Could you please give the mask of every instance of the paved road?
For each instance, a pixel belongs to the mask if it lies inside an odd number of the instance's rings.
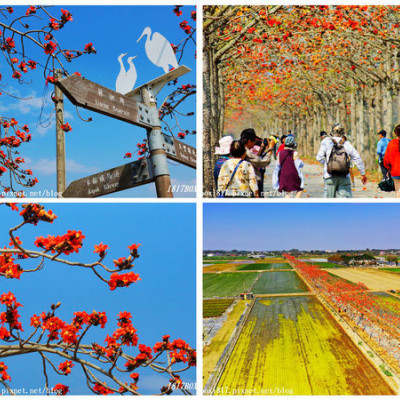
[[[305,182],[305,191],[302,196],[304,198],[323,198],[323,167],[316,164],[308,164],[306,162],[304,168],[302,169]],[[353,189],[353,198],[395,198],[394,192],[389,193],[381,191],[377,186],[377,182],[369,182],[364,186],[361,182],[360,176],[359,175],[355,177],[355,185]],[[281,195],[278,192],[274,193],[272,189],[272,175],[275,165],[275,161],[273,160],[266,170],[266,176],[264,184],[264,191],[268,194],[264,197],[272,198],[276,198]]]

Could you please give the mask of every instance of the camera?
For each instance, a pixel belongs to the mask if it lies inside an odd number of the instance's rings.
[[[266,147],[268,147],[268,139],[264,138],[264,139],[257,136],[256,135],[255,144],[255,145],[260,146],[263,144]]]

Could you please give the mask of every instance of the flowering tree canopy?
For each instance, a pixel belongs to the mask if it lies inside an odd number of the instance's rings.
[[[0,95],[16,96],[6,88],[16,81],[21,85],[29,83],[31,73],[39,67],[42,71],[45,82],[54,84],[56,80],[55,71],[60,70],[62,75],[67,75],[66,64],[83,55],[97,53],[92,43],[87,43],[83,49],[79,50],[66,49],[57,39],[59,31],[65,29],[73,19],[71,13],[67,10],[61,9],[61,15],[53,15],[48,8],[41,6],[29,6],[21,15],[16,15],[13,7],[0,8],[0,48],[7,64],[0,74]],[[11,115],[0,115],[0,187],[6,192],[15,191],[14,184],[30,187],[34,186],[38,180],[32,177],[33,173],[30,169],[24,168],[25,160],[20,156],[19,149],[22,144],[30,142],[32,138],[27,124],[17,120]],[[40,49],[38,58],[31,60],[30,55],[34,50]],[[72,129],[67,122],[64,126],[65,132]]]
[[[262,134],[266,131],[270,133],[281,134],[290,129],[296,132],[300,147],[306,155],[313,156],[316,152],[319,130],[330,130],[335,122],[342,121],[357,147],[369,167],[373,162],[375,133],[383,128],[390,132],[399,118],[399,109],[396,103],[400,86],[398,60],[400,16],[400,8],[396,6],[206,6],[204,10],[204,25],[205,135],[211,136],[211,141],[206,137],[205,149],[213,147],[224,132],[230,132],[248,127],[250,123]]]
[[[64,395],[69,392],[69,387],[63,384],[61,377],[70,374],[73,369],[79,366],[83,373],[83,379],[90,391],[96,394],[140,394],[140,371],[144,368],[152,369],[156,373],[168,375],[169,379],[160,389],[160,394],[169,394],[177,390],[185,394],[191,394],[180,377],[183,372],[196,365],[196,350],[181,338],[172,340],[169,335],[163,335],[160,340],[151,346],[143,344],[133,323],[131,312],[121,311],[116,318],[116,328],[103,335],[103,341],[93,340],[92,330],[106,330],[110,323],[106,312],[94,310],[90,312],[81,310],[74,312],[69,320],[57,316],[61,303],[52,304],[48,309],[40,310],[30,317],[30,325],[21,322],[21,304],[12,292],[7,291],[0,295],[0,303],[3,308],[0,313],[0,353],[2,358],[19,357],[30,354],[37,354],[41,361],[46,391]],[[34,228],[44,223],[52,223],[58,218],[51,210],[47,210],[41,205],[32,203],[19,205],[9,203],[12,212],[18,212],[22,221],[16,226],[9,229],[10,242],[0,250],[0,275],[6,278],[24,281],[24,274],[36,272],[57,262],[72,270],[79,267],[89,270],[112,291],[129,286],[133,283],[140,281],[139,275],[127,271],[133,267],[133,262],[139,258],[138,248],[140,244],[128,245],[129,256],[113,260],[114,267],[108,267],[104,261],[110,248],[107,244],[100,243],[94,246],[93,254],[98,259],[90,264],[68,260],[66,256],[70,256],[82,249],[85,236],[81,231],[71,230],[62,235],[37,236],[33,244],[36,249],[32,250],[27,248],[20,236],[16,236],[17,231],[30,226]],[[12,376],[6,361],[0,363],[1,383],[9,393],[13,393]],[[54,382],[50,372],[60,377],[61,383]]]

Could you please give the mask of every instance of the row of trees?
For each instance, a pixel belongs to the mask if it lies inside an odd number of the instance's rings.
[[[252,126],[260,135],[273,133],[280,135],[290,129],[296,133],[302,155],[313,157],[318,149],[320,130],[330,131],[333,124],[339,121],[344,124],[349,138],[357,147],[369,168],[374,165],[375,155],[376,132],[383,129],[390,133],[400,117],[400,87],[399,48],[400,7],[396,6],[206,6],[204,10],[204,144],[204,163],[205,191],[211,190],[212,152],[220,137],[229,132],[237,133],[243,128]]]
[[[400,371],[400,303],[392,301],[388,298],[380,297],[376,293],[371,293],[365,285],[361,283],[356,284],[332,275],[316,266],[303,262],[288,254],[284,254],[286,258],[291,264],[316,292],[323,296],[341,314],[351,319],[353,323],[361,327],[363,331],[368,332],[369,337],[379,344],[380,347],[386,351],[394,367]]]

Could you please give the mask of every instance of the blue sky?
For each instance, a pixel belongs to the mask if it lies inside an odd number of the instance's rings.
[[[211,203],[204,204],[203,213],[204,222],[203,227],[203,248],[207,250],[281,250],[299,249],[308,250],[326,250],[379,248],[383,249],[400,247],[399,240],[400,212],[399,205],[386,203],[374,204],[345,204],[341,203],[329,204],[314,203],[310,204],[262,204],[236,203],[218,204]]]
[[[36,249],[33,245],[36,236],[62,235],[69,229],[81,230],[86,237],[79,255],[74,254],[70,259],[86,262],[95,262],[94,245],[102,242],[111,246],[106,259],[111,267],[113,259],[130,255],[127,247],[133,243],[142,243],[133,271],[143,279],[127,288],[121,288],[111,292],[106,284],[97,279],[91,271],[81,268],[65,266],[47,262],[40,272],[22,274],[20,281],[2,279],[2,293],[12,291],[23,306],[20,311],[26,335],[30,333],[30,316],[48,310],[51,304],[62,301],[57,315],[69,323],[75,311],[106,311],[108,319],[105,329],[95,328],[86,339],[89,344],[94,340],[102,345],[106,334],[112,334],[116,326],[116,317],[121,310],[131,312],[134,327],[138,330],[139,342],[152,346],[166,334],[170,334],[172,339],[182,338],[196,348],[196,247],[195,204],[109,204],[46,204],[46,209],[51,209],[59,217],[51,224],[41,222],[36,228],[32,225],[25,226],[18,234],[27,248]],[[40,357],[35,355],[3,359],[12,378],[11,388],[36,388],[45,386],[41,370],[42,366]],[[83,381],[81,368],[77,365],[69,377],[55,376],[50,372],[50,384],[62,383],[69,386],[72,394],[90,394]],[[142,368],[139,388],[145,394],[158,393],[160,387],[168,382],[168,378]],[[23,219],[4,205],[0,207],[1,221],[1,246],[8,245],[8,228],[16,225]],[[195,368],[181,375],[185,382],[195,382]],[[138,350],[129,348],[128,353],[136,355]],[[33,267],[33,263],[29,261],[25,265]],[[57,358],[56,365],[63,361]]]
[[[135,88],[165,73],[149,61],[144,50],[145,38],[136,43],[144,28],[148,26],[155,32],[160,32],[172,43],[177,44],[187,36],[178,24],[185,19],[194,27],[196,23],[190,17],[193,6],[182,7],[183,15],[178,18],[172,11],[175,6],[56,6],[48,9],[57,16],[62,8],[66,8],[73,14],[73,20],[57,33],[57,38],[65,49],[83,49],[86,43],[92,42],[97,51],[96,55],[85,55],[65,65],[69,73],[80,72],[84,77],[101,85],[115,90],[115,84],[120,68],[117,58],[122,53],[128,53],[127,57],[137,55],[134,61],[138,74]],[[144,129],[80,108],[79,113],[84,118],[92,117],[94,122],[86,123],[81,121],[69,100],[65,99],[65,120],[71,124],[73,131],[66,134],[67,183],[80,178],[124,164],[133,160],[123,158],[124,154],[136,150],[136,144],[147,136]],[[16,80],[9,78],[9,71],[3,66],[0,71],[3,76],[2,83],[7,85],[4,89],[18,96],[31,99],[27,100],[16,100],[4,95],[0,97],[0,111],[2,115],[13,116],[21,123],[30,125],[33,141],[20,147],[21,153],[27,162],[26,168],[31,168],[40,181],[33,190],[56,189],[55,160],[55,128],[54,117],[49,124],[48,119],[54,105],[49,98],[54,86],[45,86],[42,71],[30,72],[26,75],[29,84],[19,85]],[[169,160],[170,172],[173,184],[195,185],[195,170]],[[196,65],[194,44],[188,44],[183,58],[180,63],[189,67],[193,71],[179,79],[179,85],[196,83]],[[114,197],[155,197],[155,184],[150,184],[110,195]],[[194,117],[180,118],[182,129],[196,130]],[[195,96],[190,96],[181,109],[182,112],[196,111]],[[38,126],[38,120],[44,99],[46,103],[42,119],[46,121],[45,127]],[[159,93],[158,99],[161,103],[171,91],[169,86]],[[196,135],[189,135],[184,141],[194,147],[196,143]],[[36,60],[39,52],[31,47],[27,52],[28,56]],[[14,7],[16,16],[25,13],[27,6]],[[194,196],[194,193],[177,193],[175,197]],[[48,21],[38,21],[40,27]]]

